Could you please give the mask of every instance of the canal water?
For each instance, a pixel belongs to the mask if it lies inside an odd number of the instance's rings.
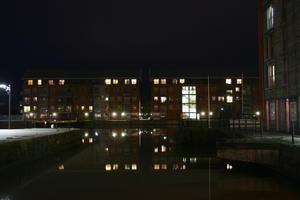
[[[238,163],[222,160],[215,157],[215,138],[209,136],[199,137],[189,130],[181,131],[174,129],[149,129],[145,130],[137,129],[101,129],[83,131],[81,141],[83,147],[70,152],[65,152],[58,156],[46,158],[40,161],[15,168],[7,169],[0,178],[0,200],[51,200],[70,199],[75,200],[110,199],[162,199],[167,200],[171,199],[232,200],[300,200],[300,195],[297,185],[286,178],[267,168],[242,163]]]

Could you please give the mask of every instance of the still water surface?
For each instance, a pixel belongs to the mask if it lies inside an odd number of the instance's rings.
[[[33,164],[16,171],[9,171],[6,180],[2,179],[0,186],[0,200],[45,200],[70,199],[75,200],[80,199],[84,200],[89,199],[162,199],[166,200],[177,199],[254,200],[283,200],[299,200],[300,196],[295,184],[267,169],[241,164],[233,163],[215,158],[215,147],[210,139],[200,142],[191,143],[190,138],[183,136],[175,130],[153,129],[149,130],[131,129],[109,129],[103,130],[83,131],[81,143],[83,148],[72,154],[63,154],[55,159],[51,158],[39,168]]]

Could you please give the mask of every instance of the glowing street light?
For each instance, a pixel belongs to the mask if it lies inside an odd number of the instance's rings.
[[[124,117],[126,114],[125,112],[122,112],[121,115],[122,116]]]
[[[8,122],[8,129],[12,128],[11,127],[11,86],[10,84],[6,85],[8,84],[0,84],[0,89],[4,89],[7,93],[9,97],[9,108],[8,119],[9,117]]]
[[[260,116],[260,112],[258,111],[254,114],[256,114],[256,116]]]
[[[112,114],[113,117],[117,116],[117,114],[118,113],[114,112]]]

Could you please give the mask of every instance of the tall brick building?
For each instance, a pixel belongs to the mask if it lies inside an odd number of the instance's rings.
[[[300,14],[300,0],[259,0],[258,2],[259,24],[260,60],[260,67],[261,87],[264,92],[264,110],[265,128],[269,130],[284,131],[290,131],[293,123],[295,128],[299,127],[299,120],[300,108],[299,104],[300,96],[300,84],[299,80],[300,74]]]
[[[29,120],[108,120],[131,120],[138,119],[140,110],[140,73],[139,69],[124,70],[124,69],[89,70],[71,69],[53,69],[43,70],[36,69],[27,71],[23,78],[23,90],[22,94],[23,98],[22,102],[25,118]]]

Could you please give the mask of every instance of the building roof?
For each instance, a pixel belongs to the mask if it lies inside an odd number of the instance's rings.
[[[116,67],[102,68],[104,67],[98,68],[75,68],[69,67],[67,68],[36,68],[30,69],[26,71],[23,77],[23,79],[39,79],[37,78],[44,79],[88,79],[109,78],[136,78],[140,77],[141,73],[141,69],[134,67]]]
[[[242,76],[251,78],[258,78],[258,75],[254,72],[248,72],[246,71],[242,68],[238,69],[232,68],[215,68],[211,69],[211,68],[189,67],[184,67],[179,68],[177,67],[173,67],[159,68],[155,67],[150,69],[150,77],[165,78],[206,78],[209,76],[213,78],[236,77],[240,77]]]

